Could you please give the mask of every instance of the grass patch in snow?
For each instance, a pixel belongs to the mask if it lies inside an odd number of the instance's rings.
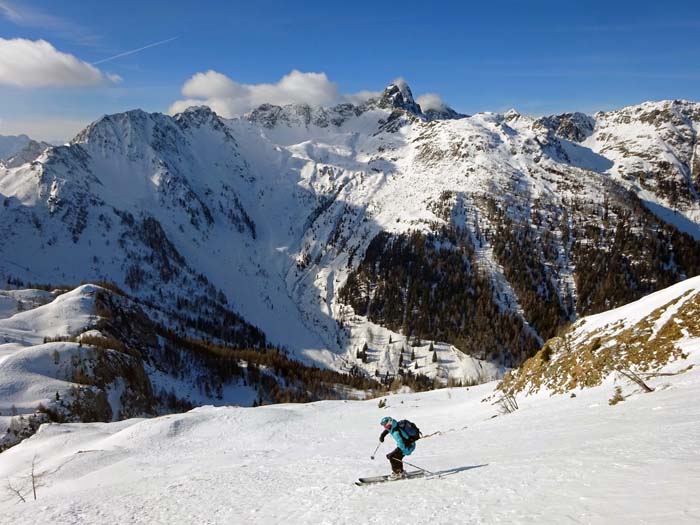
[[[578,388],[589,388],[599,385],[612,373],[622,370],[634,370],[640,373],[653,374],[672,361],[688,358],[677,344],[683,339],[700,337],[700,293],[689,291],[655,310],[649,315],[628,327],[618,323],[610,327],[580,334],[581,324],[562,336],[549,339],[537,354],[528,360],[519,368],[508,373],[497,387],[505,393],[513,394],[522,393],[531,394],[545,388],[554,393],[562,393]],[[676,312],[655,331],[655,325],[669,308],[677,308]]]

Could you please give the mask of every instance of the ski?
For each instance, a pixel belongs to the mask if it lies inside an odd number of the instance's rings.
[[[404,477],[399,478],[395,479],[389,479],[391,475],[387,475],[372,477],[367,477],[359,478],[355,485],[359,486],[371,484],[387,482],[418,478],[425,476],[425,471],[412,471],[406,473]]]

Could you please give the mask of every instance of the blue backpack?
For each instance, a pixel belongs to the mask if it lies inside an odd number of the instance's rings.
[[[420,439],[421,435],[420,429],[412,422],[408,420],[402,420],[397,422],[397,427],[405,441],[410,444]]]

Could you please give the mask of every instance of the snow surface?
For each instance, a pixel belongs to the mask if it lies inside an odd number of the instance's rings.
[[[700,369],[696,368],[682,375],[655,379],[656,393],[636,393],[619,405],[608,406],[613,384],[578,392],[576,397],[540,395],[519,399],[520,411],[496,417],[496,407],[482,400],[493,392],[494,382],[476,387],[389,396],[386,409],[378,408],[377,400],[266,406],[261,408],[203,407],[184,414],[111,423],[46,425],[33,437],[0,455],[0,477],[26,490],[33,457],[41,480],[37,500],[20,503],[10,492],[0,492],[0,515],[5,523],[401,523],[407,520],[422,523],[696,523],[700,518],[700,453],[697,437],[700,433]],[[389,464],[383,457],[392,447],[385,441],[375,461],[369,460],[380,432],[379,419],[386,415],[414,420],[427,437],[408,460],[443,476],[438,479],[421,479],[362,487],[353,485],[357,477],[387,473]],[[688,349],[697,363],[700,344]]]
[[[34,308],[7,316],[11,308],[7,306],[0,306],[0,364],[6,358],[23,348],[43,343],[44,338],[64,337],[78,333],[96,319],[93,309],[96,287],[92,285],[83,285],[67,293],[60,295],[48,304],[40,304],[52,298],[50,294],[32,290],[14,291],[0,291],[0,305],[4,304],[1,299],[11,298],[17,301],[41,305]],[[14,310],[18,311],[15,304]]]
[[[8,428],[14,414],[25,415],[34,414],[39,404],[46,406],[58,395],[62,398],[73,387],[71,359],[79,357],[82,350],[76,342],[54,342],[44,343],[45,338],[75,336],[97,318],[93,312],[96,287],[92,285],[83,285],[54,299],[53,294],[39,290],[10,290],[0,291],[0,436]],[[17,311],[18,303],[22,304],[22,311]]]
[[[46,291],[28,289],[30,290],[0,290],[0,319],[5,319],[20,311],[39,306],[52,301],[54,297],[52,293]]]

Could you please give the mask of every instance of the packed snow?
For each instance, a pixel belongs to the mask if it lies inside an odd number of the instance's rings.
[[[378,408],[378,400],[267,406],[262,408],[202,407],[187,413],[148,420],[134,419],[116,423],[45,425],[36,436],[0,455],[0,477],[19,489],[28,502],[22,503],[11,491],[0,491],[0,513],[5,523],[329,523],[401,523],[407,520],[424,523],[632,523],[696,523],[700,518],[700,460],[697,437],[700,433],[700,369],[696,368],[683,375],[655,380],[656,393],[636,394],[616,406],[608,406],[612,384],[576,393],[576,397],[543,395],[519,400],[519,411],[496,417],[498,409],[484,399],[492,393],[494,383],[474,387],[390,396],[384,409]],[[383,457],[393,446],[385,441],[375,461],[370,460],[380,432],[379,420],[386,415],[414,420],[428,438],[419,441],[416,452],[406,460],[440,476],[359,487],[353,483],[359,477],[388,473],[388,463]],[[33,459],[39,483],[36,502],[30,492],[30,472]],[[693,352],[696,362],[700,349],[696,344]]]

